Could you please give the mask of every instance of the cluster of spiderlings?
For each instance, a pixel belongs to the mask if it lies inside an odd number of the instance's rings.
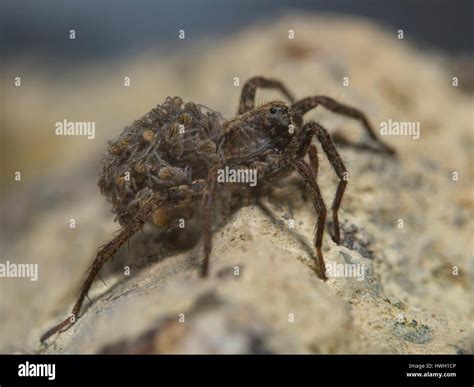
[[[102,173],[97,184],[101,191],[114,206],[113,210],[122,226],[131,221],[138,210],[141,201],[150,195],[159,194],[170,187],[189,184],[194,180],[207,177],[209,165],[216,159],[216,145],[220,136],[222,116],[204,106],[191,103],[184,104],[180,97],[168,97],[162,105],[158,105],[143,117],[124,129],[118,140],[109,143],[109,148],[102,161]]]

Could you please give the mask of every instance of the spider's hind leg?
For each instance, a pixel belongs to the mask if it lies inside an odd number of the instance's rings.
[[[122,228],[120,231],[111,241],[100,248],[95,259],[89,269],[87,277],[81,289],[80,294],[73,307],[70,317],[69,317],[43,334],[39,341],[43,342],[56,333],[66,329],[75,323],[82,306],[84,299],[87,295],[94,281],[103,265],[114,256],[117,251],[150,219],[151,215],[156,207],[157,203],[149,199],[138,212],[133,221],[133,222]]]
[[[208,176],[202,198],[201,206],[202,210],[202,227],[203,249],[203,263],[201,271],[201,276],[206,277],[208,273],[209,261],[209,257],[212,250],[212,220],[213,208],[217,184],[217,175],[220,165],[216,163],[209,171]]]

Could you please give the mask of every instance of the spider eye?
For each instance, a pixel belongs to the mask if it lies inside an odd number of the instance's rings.
[[[279,110],[277,107],[273,107],[270,109],[270,113],[272,114],[276,114]]]

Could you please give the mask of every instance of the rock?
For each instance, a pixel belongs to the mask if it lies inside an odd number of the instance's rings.
[[[4,333],[0,338],[0,352],[81,353],[473,353],[472,235],[474,205],[472,191],[472,96],[452,86],[452,64],[441,54],[422,52],[408,42],[396,39],[396,33],[357,19],[295,15],[266,25],[261,24],[209,46],[202,45],[199,54],[182,52],[161,59],[150,55],[115,64],[100,83],[89,73],[77,75],[81,81],[72,89],[48,95],[40,88],[44,81],[52,91],[61,85],[39,78],[37,92],[61,120],[71,98],[82,100],[81,111],[90,112],[100,129],[94,142],[48,143],[50,153],[64,155],[62,166],[52,166],[33,179],[28,165],[35,163],[33,151],[28,162],[18,157],[25,167],[25,178],[3,194],[2,261],[39,264],[39,281],[0,278],[0,322]],[[196,243],[197,222],[183,235],[172,235],[160,240],[149,226],[101,272],[107,286],[98,280],[76,325],[40,346],[39,335],[68,314],[97,247],[110,239],[116,229],[108,204],[95,189],[98,160],[108,141],[119,134],[122,126],[134,120],[169,94],[205,104],[229,117],[235,113],[240,89],[232,86],[234,75],[243,80],[256,74],[283,79],[299,97],[317,94],[328,95],[365,110],[376,128],[387,120],[420,122],[420,139],[396,135],[385,139],[398,150],[398,159],[341,145],[340,150],[351,176],[340,214],[343,243],[337,246],[331,239],[332,224],[329,220],[324,239],[324,256],[331,278],[324,284],[316,274],[313,244],[315,213],[296,175],[284,180],[264,202],[266,210],[254,205],[246,206],[215,227],[210,277],[202,280],[198,275],[202,247]],[[338,138],[357,142],[358,124],[323,110],[309,114],[307,119],[316,119]],[[124,67],[156,87],[145,96],[134,94],[147,88],[141,84],[124,97],[110,86]],[[26,117],[13,110],[8,112],[7,123],[16,122],[19,137],[31,126],[28,116],[38,117],[36,139],[46,135],[48,118],[34,111]],[[337,179],[326,159],[320,154],[319,184],[328,207],[337,186]],[[92,95],[110,96],[110,106],[94,113]],[[290,25],[297,32],[294,44],[285,37]],[[258,93],[259,100],[276,96],[266,91]],[[350,87],[343,87],[342,78],[349,75]],[[70,218],[76,219],[76,228],[68,228]]]

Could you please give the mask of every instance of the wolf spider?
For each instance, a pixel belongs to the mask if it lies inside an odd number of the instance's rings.
[[[160,105],[125,129],[117,141],[111,143],[102,165],[103,171],[98,183],[102,193],[113,203],[115,212],[122,227],[118,233],[111,241],[100,248],[83,285],[70,317],[48,331],[41,338],[42,342],[58,331],[62,331],[73,325],[88,292],[101,267],[146,223],[150,221],[163,228],[173,228],[173,222],[179,218],[191,219],[193,206],[200,201],[202,217],[203,260],[201,275],[206,277],[212,248],[211,223],[216,191],[218,186],[217,175],[220,168],[256,169],[258,179],[265,187],[296,170],[303,178],[317,214],[317,226],[314,240],[321,278],[326,280],[325,267],[321,249],[326,216],[326,208],[317,183],[318,163],[317,149],[311,138],[316,137],[339,179],[339,183],[332,206],[335,242],[340,243],[338,212],[347,183],[345,166],[327,131],[319,124],[312,121],[304,123],[303,116],[312,109],[321,106],[333,112],[358,120],[382,152],[393,155],[395,151],[378,138],[363,112],[324,96],[312,96],[297,101],[284,85],[277,80],[255,77],[246,82],[243,87],[237,116],[226,121],[217,113],[204,106],[191,103],[184,104],[180,97],[168,98]],[[278,100],[255,107],[255,96],[257,88],[266,88],[278,90],[290,101],[289,105]],[[252,189],[225,182],[223,186],[232,190],[240,190],[259,198],[262,185]],[[309,157],[309,163],[304,160],[306,153]]]

